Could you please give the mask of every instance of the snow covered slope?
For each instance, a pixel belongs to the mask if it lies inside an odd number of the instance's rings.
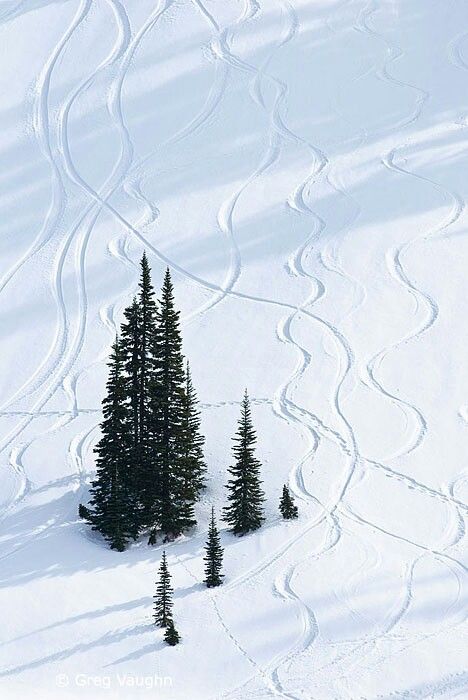
[[[468,487],[468,213],[468,5],[463,0],[4,0],[0,4],[1,351],[0,394],[0,580],[0,694],[2,698],[155,698],[202,700],[468,697],[466,526]],[[198,532],[166,548],[176,590],[175,614],[184,643],[168,648],[151,622],[151,597],[162,548],[141,544],[120,555],[105,548],[77,518],[77,503],[86,501],[106,377],[106,360],[121,314],[136,289],[138,261],[146,248],[157,287],[169,263],[184,317],[184,340],[202,405],[211,483],[198,509]],[[202,587],[202,551],[211,504],[221,508],[230,448],[244,386],[251,394],[268,501],[266,526],[258,533],[238,540],[225,531],[226,584],[212,593]],[[277,504],[283,482],[289,482],[301,511],[298,522],[279,521]]]

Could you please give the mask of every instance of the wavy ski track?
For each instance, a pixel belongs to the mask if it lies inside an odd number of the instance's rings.
[[[375,366],[386,352],[384,349],[368,366],[369,376],[374,387],[393,400],[394,399],[400,406],[404,405],[413,410],[420,422],[420,429],[418,437],[414,443],[408,449],[404,449],[400,454],[407,454],[417,447],[423,439],[426,428],[425,420],[420,411],[414,406],[402,401],[397,397],[392,396],[377,380],[375,376]],[[375,643],[376,638],[384,637],[398,623],[405,613],[409,606],[411,599],[411,584],[415,565],[417,560],[415,560],[409,568],[406,576],[408,581],[407,590],[403,604],[396,614],[391,615],[390,622],[384,624],[384,628],[378,635],[364,644]],[[387,62],[381,72],[381,78],[390,82],[411,87],[418,91],[420,97],[417,104],[415,112],[409,119],[405,118],[404,125],[413,123],[419,116],[427,98],[427,94],[417,88],[395,80],[387,73]],[[360,21],[366,32],[371,33],[366,23],[368,16],[376,10],[375,3],[370,3],[360,15]],[[408,281],[400,262],[397,257],[398,265],[396,269],[400,273],[399,277],[401,281]],[[398,50],[393,49],[389,46],[389,51],[391,55],[390,61],[396,60],[402,53]],[[384,469],[393,476],[397,474],[392,470],[376,463],[373,464]],[[430,302],[429,297],[422,292],[418,299],[424,298],[433,307],[432,299]],[[302,251],[298,251],[298,258],[301,260],[305,247]],[[414,334],[414,337],[418,335],[426,329],[424,327]],[[412,284],[413,294],[418,294],[418,290]],[[401,128],[401,123],[392,127],[392,130],[396,128]],[[302,265],[298,272],[304,274],[304,269]],[[443,228],[453,223],[450,219]],[[304,355],[304,369],[307,364],[306,358]],[[405,341],[401,340],[397,345],[398,346]],[[429,488],[427,492],[433,492]],[[359,23],[355,28],[359,28]],[[424,487],[420,490],[425,491]],[[399,475],[400,478],[404,475]]]
[[[41,150],[50,167],[52,196],[49,208],[40,231],[33,244],[17,263],[8,271],[0,283],[0,293],[26,262],[42,248],[52,238],[58,227],[63,216],[67,199],[63,175],[54,153],[54,148],[52,144],[49,111],[49,93],[52,74],[55,66],[65,49],[71,37],[87,15],[91,6],[90,0],[82,0],[72,20],[49,57],[36,83],[34,91],[35,95],[33,107],[33,128]],[[10,398],[1,405],[0,410],[4,410],[8,406],[40,375],[59,342],[58,337],[60,333],[57,331],[52,347],[41,364],[33,374]]]
[[[335,440],[352,459],[351,467],[340,495],[341,499],[350,481],[357,459],[357,450],[354,449],[355,459],[342,436],[325,426],[321,420],[295,405],[287,396],[289,388],[301,377],[311,362],[311,357],[307,350],[296,343],[291,334],[291,324],[298,313],[318,300],[326,291],[321,281],[306,272],[304,265],[304,258],[313,240],[319,236],[325,227],[325,222],[306,204],[305,193],[328,163],[328,159],[319,149],[292,133],[283,123],[277,109],[276,120],[282,136],[303,144],[313,153],[315,166],[312,172],[296,190],[288,201],[289,208],[301,214],[312,215],[316,224],[314,231],[289,259],[288,266],[293,275],[311,278],[315,291],[285,319],[278,325],[278,337],[296,348],[301,358],[292,375],[277,392],[273,406],[275,413],[285,420],[298,423],[310,436],[311,446],[295,470],[292,485],[296,495],[306,500],[318,502],[308,491],[304,484],[303,467],[313,456],[317,448],[319,439],[317,430],[326,438]],[[297,653],[307,648],[317,636],[318,630],[313,614],[294,592],[290,583],[298,566],[311,557],[309,555],[291,567],[281,584],[275,583],[275,593],[289,600],[294,599],[298,605],[302,622],[302,634],[294,648],[281,656],[277,663],[271,665],[271,678],[277,688],[284,694],[279,677],[279,667]],[[339,390],[351,366],[351,353],[347,342],[343,342],[341,334],[328,323],[312,313],[307,314],[331,335],[336,345],[339,341],[338,357],[341,349],[346,351],[347,367],[338,386],[335,398],[335,409],[350,430],[352,446],[356,447],[353,432],[341,411],[339,404]],[[325,512],[321,519],[332,518],[337,534],[329,548],[325,547],[316,556],[320,556],[330,548],[334,547],[340,537],[340,528],[336,517],[319,503]],[[296,34],[298,27],[297,17],[288,2],[287,9],[292,20],[289,35],[290,39]],[[258,76],[255,86],[261,100],[261,78]],[[287,86],[281,83],[281,97],[287,95]],[[305,421],[306,415],[315,425],[315,430]],[[296,540],[303,536],[311,528],[307,526]],[[296,696],[286,694],[291,698]]]
[[[414,124],[420,117],[429,96],[427,92],[412,84],[397,79],[389,73],[389,66],[404,55],[401,49],[393,45],[383,36],[372,29],[369,25],[369,21],[373,14],[378,11],[378,4],[375,0],[371,0],[361,12],[355,25],[355,29],[379,41],[385,45],[388,57],[381,68],[374,73],[378,79],[390,85],[412,89],[417,95],[414,111],[409,116],[390,126],[373,132],[374,135],[386,135]],[[413,416],[414,428],[408,444],[402,446],[398,452],[388,458],[393,459],[409,454],[421,444],[427,431],[427,425],[424,417],[419,409],[411,403],[400,398],[386,389],[376,376],[376,371],[387,354],[409,340],[420,335],[420,329],[391,345],[381,350],[366,363],[364,383],[378,392],[400,408],[407,417]],[[408,276],[405,272],[400,260],[400,254],[399,249],[394,256],[394,265],[389,269],[391,276],[395,278],[408,289],[418,302],[429,304],[431,311],[436,307],[435,302],[413,285],[410,289],[406,283]]]
[[[467,567],[451,556],[447,554],[445,550],[453,546],[460,538],[460,533],[455,537],[455,541],[451,540],[449,531],[449,540],[443,550],[438,550],[409,539],[385,529],[359,515],[347,505],[340,509],[343,516],[367,528],[378,531],[387,536],[410,545],[421,551],[421,554],[408,565],[406,571],[404,588],[405,592],[402,604],[395,606],[396,610],[388,615],[388,620],[386,629],[376,637],[366,641],[350,652],[351,654],[364,649],[390,633],[402,619],[408,609],[412,599],[412,586],[416,565],[426,556],[435,557],[439,562],[443,563],[455,578],[457,583],[457,595],[455,601],[451,604],[446,612],[446,618],[449,613],[457,618],[455,622],[449,622],[434,633],[428,635],[422,634],[420,639],[433,636],[464,622],[466,618],[466,605],[461,595],[462,587],[462,582],[466,577]],[[362,662],[368,665],[368,656],[361,655],[356,664]],[[319,671],[328,669],[335,664],[333,662],[317,669]],[[379,660],[379,664],[383,663],[390,655],[385,655]]]
[[[6,276],[0,285],[1,292],[23,264],[52,238],[61,220],[66,204],[66,193],[63,176],[55,158],[50,134],[49,111],[49,91],[53,70],[69,40],[86,16],[90,8],[90,0],[82,0],[71,22],[50,55],[36,84],[33,125],[42,152],[51,168],[52,199],[42,227],[32,247]],[[25,388],[32,383],[46,365],[56,346],[60,346],[60,352],[64,352],[65,344],[59,340],[60,332],[58,327],[53,345],[42,364],[14,395],[1,406],[0,411],[10,405]],[[16,460],[14,469],[21,480],[17,493],[5,510],[5,514],[30,491],[31,485],[20,460]],[[0,453],[9,446],[13,440],[21,434],[33,418],[28,416],[13,432],[8,434],[5,442],[0,449]],[[59,320],[59,327],[67,328],[66,312],[62,298],[54,296]],[[20,450],[22,455],[29,443]]]
[[[84,270],[86,248],[96,216],[81,238],[78,250],[78,263],[77,268],[79,303],[80,304],[79,325],[73,344],[67,354],[65,350],[68,340],[68,326],[67,313],[63,295],[62,280],[62,271],[69,249],[76,234],[91,208],[89,206],[76,225],[62,243],[56,266],[56,271],[54,277],[54,293],[60,312],[61,339],[59,352],[54,366],[47,372],[52,375],[52,386],[48,386],[24,422],[18,426],[8,444],[20,434],[40,411],[61,384],[71,400],[71,414],[66,420],[65,424],[58,426],[63,427],[76,417],[79,412],[75,393],[76,379],[70,379],[67,374],[82,346],[86,324],[87,299],[86,294],[86,284]],[[76,99],[92,82],[100,71],[112,64],[119,58],[130,37],[129,27],[122,13],[121,5],[113,0],[105,0],[112,10],[118,24],[118,38],[110,53],[93,72],[91,76],[79,85],[60,111],[59,124],[59,131],[66,131],[68,114],[71,107]],[[16,505],[27,494],[22,487],[12,505]],[[53,373],[56,368],[60,370],[58,377],[54,377]],[[22,453],[32,444],[31,440],[23,449]],[[62,415],[67,416],[70,411],[65,411]]]
[[[121,150],[118,162],[102,187],[108,197],[121,182],[131,160],[132,148],[128,133],[123,123],[120,102],[120,98],[123,81],[134,53],[143,37],[168,7],[172,4],[172,0],[161,2],[148,21],[129,46],[131,34],[128,18],[118,0],[106,0],[112,11],[117,23],[118,37],[109,54],[85,81],[81,83],[61,109],[59,113],[59,151],[65,154],[68,143],[68,117],[74,102],[92,83],[100,72],[115,63],[127,48],[126,53],[119,72],[116,87],[110,91],[108,105],[110,115],[118,124],[118,130],[121,137]],[[29,424],[61,385],[70,399],[71,410],[63,413],[67,417],[65,424],[58,426],[63,427],[79,415],[76,393],[76,384],[81,371],[70,378],[69,373],[78,356],[84,341],[84,335],[86,328],[87,302],[85,270],[85,259],[86,247],[101,210],[99,206],[80,239],[75,268],[77,272],[80,309],[78,328],[71,346],[66,354],[64,350],[59,355],[56,362],[57,376],[52,376],[52,383],[34,406],[32,411],[0,450],[5,449]],[[62,339],[61,348],[66,348],[68,323],[62,288],[62,270],[73,239],[89,213],[97,206],[94,200],[87,208],[62,245],[54,278],[55,293],[61,313]],[[7,510],[18,504],[30,489],[28,482],[20,488],[16,497]],[[125,256],[124,246],[119,249],[118,260]],[[47,525],[47,529],[55,525],[59,517]],[[70,177],[70,173],[67,169],[67,160],[63,171]],[[23,448],[22,453],[31,445],[31,441]],[[108,185],[117,179],[113,188]],[[72,459],[70,463],[75,464],[77,459]],[[80,478],[81,488],[85,482]],[[97,428],[97,423],[89,433]],[[96,362],[102,361],[101,356]]]
[[[247,300],[249,299],[253,301],[268,303],[278,303],[273,300],[261,299],[259,298],[249,297],[246,295],[234,295],[238,298],[242,298]],[[296,595],[291,592],[288,583],[284,583],[282,590],[284,590],[284,593],[286,596],[291,595]],[[256,84],[256,89],[260,91],[261,90],[260,83],[261,85],[261,80],[260,78]],[[293,312],[292,316],[294,316],[298,313],[299,309],[297,309]],[[441,495],[443,495],[437,492],[433,492],[438,494],[439,498]],[[299,259],[299,260],[299,262],[302,257],[302,253]],[[281,304],[278,305],[285,306],[287,305]],[[311,316],[310,312],[308,315]],[[261,94],[260,92],[257,94]],[[305,247],[304,245],[304,249],[305,251]],[[291,576],[292,578],[292,574],[291,572]],[[295,307],[290,307],[293,308]]]
[[[338,672],[340,678],[346,678],[351,671],[355,679],[356,668],[361,662],[368,671],[369,667],[369,647],[376,648],[379,641],[390,634],[403,618],[413,599],[412,588],[416,566],[427,556],[434,556],[445,557],[444,563],[457,580],[457,596],[446,611],[445,616],[448,617],[451,612],[459,606],[461,611],[460,623],[464,620],[463,604],[460,600],[461,594],[461,579],[453,567],[464,568],[460,562],[446,554],[447,550],[455,546],[465,536],[464,528],[457,527],[454,536],[452,525],[448,521],[445,545],[442,550],[434,550],[411,540],[407,540],[390,531],[384,530],[365,520],[366,526],[398,540],[406,542],[422,550],[420,555],[415,558],[406,565],[400,594],[391,607],[380,625],[381,629],[377,634],[365,636],[355,647],[340,654],[331,661],[315,669],[316,673],[327,672],[332,668],[334,674]],[[344,510],[346,516],[363,526],[364,522],[350,507],[345,505]],[[379,659],[378,666],[392,656],[393,652],[387,653]],[[348,662],[348,666],[336,672],[335,667],[345,661]],[[424,638],[438,634],[444,630],[440,629],[435,633],[419,635]],[[449,629],[453,624],[448,622],[443,629]]]
[[[419,423],[419,430],[412,444],[403,451],[396,454],[393,458],[408,454],[418,447],[424,438],[427,428],[425,418],[416,406],[400,399],[386,390],[376,376],[376,371],[387,354],[410,340],[418,338],[435,323],[438,313],[438,308],[435,300],[412,283],[401,261],[402,256],[415,241],[410,242],[387,254],[387,263],[390,273],[414,296],[418,309],[421,303],[427,307],[426,317],[416,329],[408,334],[397,343],[381,351],[369,361],[366,368],[371,384],[389,398],[395,400],[400,406],[409,408]],[[429,95],[424,91],[411,84],[396,80],[388,71],[389,64],[402,56],[403,52],[398,48],[390,45],[385,38],[370,29],[367,23],[371,14],[377,10],[377,4],[371,1],[360,17],[360,23],[362,30],[385,42],[390,58],[385,64],[378,77],[396,85],[413,88],[419,95],[414,114],[403,124],[397,125],[399,129],[415,122],[420,116]],[[428,553],[432,553],[447,557],[457,566],[464,568],[461,563],[447,555],[427,549],[422,555],[413,561],[405,576],[407,593],[402,607],[392,618],[378,639],[390,632],[402,618],[409,606],[412,595],[412,584],[415,566],[420,559]],[[458,195],[445,189],[433,181],[420,177],[452,200],[452,206],[448,216],[432,233],[433,237],[442,233],[460,217],[464,208],[464,204]],[[385,470],[388,474],[429,495],[434,495],[434,490],[420,484],[414,484],[412,479],[376,462],[366,460],[369,465]],[[389,168],[409,175],[413,174],[395,165],[394,158],[397,148],[395,148],[382,158],[382,163]],[[466,509],[465,504],[457,503],[450,492],[449,504],[454,506],[459,523],[464,523],[458,508]],[[458,540],[463,536],[464,527],[458,526]],[[393,537],[397,536],[379,528],[383,532]],[[443,493],[437,492],[439,498],[444,499]],[[361,518],[360,523],[366,522]],[[446,548],[454,544],[450,543]]]
[[[404,614],[409,604],[411,597],[410,593],[405,598],[405,600],[401,610],[397,614],[393,616],[393,620],[391,622],[384,625],[384,629],[379,636],[387,634],[392,627],[396,625],[399,620]],[[411,117],[405,119],[405,124],[412,123],[418,117],[423,105],[425,99],[421,99],[416,111]],[[302,193],[305,188],[305,184],[302,189],[301,196],[295,198],[296,208],[300,211],[304,211],[305,208]],[[400,475],[389,468],[385,467],[376,463],[373,463],[374,466],[385,469],[388,473],[397,478],[405,480],[404,475]],[[310,361],[310,357],[305,354],[304,349],[300,349],[303,356],[302,367],[302,371],[304,370]],[[297,251],[296,260],[300,261],[309,242],[306,242],[302,248]],[[343,345],[346,350],[348,350],[348,359],[353,358],[349,347],[345,341]],[[303,484],[303,480],[295,476],[295,486],[299,485],[299,491],[301,483]],[[297,311],[295,311],[287,320],[289,326]],[[340,497],[340,501],[349,483],[349,481],[344,485],[344,490]],[[413,568],[410,567],[408,576],[412,577]],[[424,491],[426,487],[423,485],[418,485],[421,491]],[[286,415],[290,417],[292,412],[285,410]],[[293,375],[292,382],[297,376],[297,370]],[[400,124],[391,128],[400,128],[401,124]],[[300,267],[302,274],[304,271],[304,266]],[[408,483],[411,484],[412,479],[407,479]],[[432,488],[427,490],[433,494]],[[443,494],[439,494],[440,497],[445,498]],[[339,335],[338,336],[339,340],[343,340]],[[357,449],[356,451],[356,460],[357,458]],[[299,201],[299,206],[296,205]]]

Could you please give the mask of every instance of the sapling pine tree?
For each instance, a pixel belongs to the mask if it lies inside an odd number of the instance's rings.
[[[112,549],[123,551],[129,538],[134,534],[132,501],[131,494],[131,466],[132,430],[127,401],[126,383],[123,374],[123,354],[121,342],[117,341],[114,345],[110,360],[110,370],[107,385],[107,395],[103,402],[103,411],[104,419],[101,425],[102,436],[95,449],[97,456],[97,473],[92,483],[90,508],[80,506],[80,515],[90,522],[94,530],[99,531],[110,544]]]
[[[221,545],[220,538],[215,519],[214,507],[213,506],[208,532],[208,536],[205,549],[206,553],[204,557],[205,565],[205,583],[207,587],[215,587],[221,585],[224,577],[221,573],[223,557],[223,549]]]
[[[234,443],[233,452],[235,464],[227,470],[232,476],[227,485],[229,505],[224,508],[224,519],[229,523],[234,534],[243,535],[260,527],[264,519],[263,508],[264,494],[261,487],[260,474],[260,463],[255,456],[256,435],[252,422],[249,398],[246,389],[242,404],[238,429],[233,439]]]
[[[159,570],[159,579],[154,597],[154,617],[155,623],[161,627],[167,627],[168,623],[172,620],[172,610],[173,602],[172,598],[173,590],[171,586],[171,577],[167,565],[166,554],[164,550]]]
[[[294,502],[294,499],[286,483],[283,488],[282,496],[280,500],[279,509],[284,519],[296,519],[298,516],[298,509]]]
[[[165,632],[164,639],[168,645],[173,646],[177,645],[180,641],[180,636],[178,632],[175,628],[172,618],[168,623]]]

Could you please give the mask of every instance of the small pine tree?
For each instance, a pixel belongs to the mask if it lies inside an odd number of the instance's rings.
[[[205,583],[207,587],[215,587],[221,585],[224,577],[221,573],[223,555],[223,551],[220,540],[219,532],[216,525],[214,507],[213,507],[209,526],[207,542],[205,549],[206,555],[204,556],[205,566]]]
[[[180,641],[180,636],[175,627],[172,619],[168,621],[165,633],[164,639],[168,645],[173,646],[177,645]]]
[[[279,509],[284,519],[296,519],[298,516],[298,509],[294,502],[294,499],[286,483],[283,488],[282,496],[280,500]]]
[[[235,465],[227,470],[234,477],[228,481],[227,488],[229,492],[228,498],[229,504],[223,510],[225,520],[229,523],[234,534],[243,535],[260,527],[264,519],[263,510],[264,493],[261,488],[260,473],[260,463],[254,455],[256,435],[252,422],[249,398],[246,389],[242,405],[238,430],[233,440],[235,444],[233,450]]]
[[[159,579],[154,597],[154,617],[155,623],[161,627],[167,627],[172,618],[172,609],[173,603],[172,598],[173,590],[171,586],[171,577],[167,565],[166,554],[164,550],[159,570]]]

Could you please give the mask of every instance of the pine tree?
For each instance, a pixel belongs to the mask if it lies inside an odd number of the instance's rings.
[[[139,314],[138,321],[138,335],[139,339],[137,361],[138,406],[137,410],[138,418],[138,467],[136,489],[138,494],[140,510],[139,518],[141,526],[151,525],[151,514],[154,508],[156,488],[154,471],[151,456],[151,418],[150,387],[154,374],[154,367],[153,348],[156,329],[156,304],[154,298],[154,291],[151,279],[151,272],[145,252],[140,263],[141,271],[139,284],[138,307]]]
[[[141,443],[146,443],[149,431],[149,386],[153,369],[152,346],[154,341],[156,325],[156,304],[154,300],[154,291],[151,279],[151,272],[145,252],[140,262],[141,270],[138,301],[139,311],[139,375],[138,379],[139,401],[139,437]]]
[[[221,585],[224,577],[221,573],[223,555],[223,551],[220,540],[219,532],[216,525],[215,516],[213,507],[208,533],[208,537],[205,549],[206,554],[204,558],[205,564],[205,582],[207,587],[215,587]]]
[[[164,639],[168,645],[173,646],[177,645],[180,641],[180,636],[175,627],[172,619],[168,622],[164,638]]]
[[[180,467],[184,450],[183,412],[185,376],[183,362],[179,315],[174,306],[173,287],[169,270],[167,268],[156,314],[156,330],[153,343],[154,373],[151,385],[151,437],[152,441],[151,454],[153,474],[151,499],[153,504],[151,541],[154,541],[154,531],[159,528],[167,538],[176,536],[195,523],[192,514],[187,512],[187,505],[183,492],[183,486]]]
[[[172,609],[173,603],[172,598],[173,590],[171,586],[171,577],[167,565],[166,554],[164,550],[159,570],[159,578],[154,599],[154,617],[155,623],[161,627],[167,627],[172,618]]]
[[[204,480],[206,472],[206,466],[203,453],[204,438],[200,432],[200,415],[197,409],[197,397],[192,382],[189,363],[186,362],[186,377],[185,388],[182,399],[182,449],[180,457],[179,473],[181,482],[182,495],[185,505],[184,521],[189,524],[194,522],[193,505],[198,500],[200,492],[204,487]]]
[[[286,483],[283,488],[282,496],[280,500],[279,509],[284,519],[296,519],[298,516],[298,509],[294,502],[294,499]]]
[[[256,439],[256,434],[252,422],[249,398],[246,390],[242,403],[241,416],[238,429],[233,440],[235,444],[233,450],[235,465],[227,469],[233,478],[228,481],[227,487],[229,491],[228,499],[229,505],[224,508],[224,518],[229,523],[234,534],[243,535],[260,527],[264,519],[263,510],[264,493],[261,488],[260,473],[260,462],[255,458],[254,454]]]
[[[126,382],[123,373],[123,355],[121,342],[117,341],[114,345],[110,361],[110,370],[107,386],[107,395],[103,402],[104,419],[101,425],[102,436],[95,449],[98,456],[96,461],[97,467],[96,478],[92,481],[90,508],[83,507],[79,510],[92,525],[93,529],[98,531],[111,543],[111,548],[120,551],[124,550],[129,538],[133,536],[133,515],[129,493],[131,487],[130,470],[130,459],[132,443],[132,435],[127,402]]]

